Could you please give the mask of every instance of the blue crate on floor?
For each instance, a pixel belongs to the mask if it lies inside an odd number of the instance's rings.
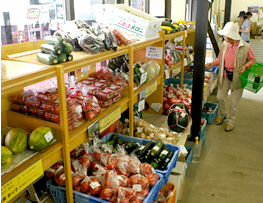
[[[201,145],[202,147],[205,142],[206,128],[206,126],[207,122],[205,118],[203,118],[205,122],[204,123],[201,130],[200,137],[202,138],[202,142]]]
[[[187,167],[185,173],[186,175],[188,167],[191,162],[192,162],[193,150],[191,147],[186,147],[188,146],[184,147],[187,149],[188,153],[186,160]]]
[[[53,199],[55,203],[63,203],[67,202],[66,191],[66,187],[61,186],[57,186],[54,180],[53,179],[49,179],[46,184],[48,188],[49,188]],[[73,190],[73,196],[74,202],[79,203],[109,203],[109,201],[103,200],[96,197],[91,196],[84,193]],[[152,203],[157,199],[159,190],[163,187],[163,175],[158,173],[159,177],[159,179],[156,184],[152,187],[149,193],[145,199],[144,199],[143,203]]]
[[[165,143],[169,150],[173,150],[174,152],[172,159],[170,161],[167,166],[166,170],[160,170],[156,169],[156,172],[163,175],[164,183],[165,185],[168,181],[168,179],[173,168],[175,168],[177,160],[178,160],[179,153],[180,151],[180,147],[176,145],[173,145]],[[123,135],[115,133],[108,133],[108,134],[104,136],[101,140],[101,142],[107,142],[113,134],[117,134],[122,140],[127,141],[133,141],[138,143],[142,145],[149,141],[148,139],[145,139]],[[155,141],[152,142],[156,143]]]
[[[171,86],[171,84],[175,87],[177,87],[177,85],[180,85],[181,79],[179,78],[168,78],[170,79],[165,79],[164,82],[165,85]],[[193,80],[189,79],[184,79],[183,82],[183,84],[186,84],[188,89],[192,89],[192,86]]]
[[[204,117],[207,121],[208,124],[213,123],[213,121],[216,116],[218,112],[218,104],[214,103],[210,103],[208,102],[203,105],[207,107],[212,107],[214,109],[213,113],[208,113],[202,112],[202,117]]]

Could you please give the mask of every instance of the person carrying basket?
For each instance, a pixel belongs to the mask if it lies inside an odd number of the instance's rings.
[[[250,44],[241,39],[241,37],[239,34],[239,26],[232,22],[227,22],[223,29],[217,32],[218,34],[223,35],[224,39],[225,39],[222,45],[217,59],[212,62],[205,65],[206,69],[209,69],[214,66],[219,66],[218,79],[218,86],[217,97],[219,108],[220,115],[216,121],[216,125],[220,125],[227,118],[226,103],[226,99],[228,95],[228,91],[231,89],[230,111],[228,118],[228,123],[225,129],[225,131],[229,132],[233,130],[236,117],[238,112],[239,102],[243,92],[243,89],[241,83],[240,74],[244,73],[244,71],[252,66],[251,64],[254,64],[256,59]]]

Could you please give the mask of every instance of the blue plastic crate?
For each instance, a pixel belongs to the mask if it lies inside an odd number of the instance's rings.
[[[55,203],[63,203],[67,202],[66,191],[66,187],[61,186],[57,186],[54,184],[56,184],[54,180],[53,179],[49,179],[46,183],[47,186],[50,190],[52,196]],[[79,203],[109,203],[109,201],[102,200],[96,197],[91,196],[84,193],[73,190],[73,196],[74,202]],[[159,177],[159,179],[156,184],[152,187],[149,193],[145,199],[144,199],[143,203],[152,203],[157,199],[159,190],[163,187],[163,175],[158,173]]]
[[[201,131],[200,136],[202,138],[202,142],[201,145],[202,147],[205,142],[206,128],[206,126],[207,122],[205,118],[203,118],[205,121],[202,127]]]
[[[156,169],[156,172],[163,175],[164,183],[165,185],[168,181],[168,179],[173,168],[175,168],[178,158],[180,150],[179,146],[175,145],[173,145],[165,143],[169,150],[173,150],[174,152],[174,154],[172,158],[168,164],[166,170],[160,170]],[[108,134],[104,136],[101,140],[101,142],[107,142],[113,134],[117,134],[122,140],[127,141],[133,141],[138,143],[142,145],[149,141],[148,139],[145,139],[134,137],[129,136],[115,133],[108,133]],[[156,142],[154,141],[153,141],[154,143]]]
[[[192,162],[193,150],[191,147],[187,147],[186,145],[186,148],[188,152],[188,154],[186,160],[187,167],[185,173],[186,175],[188,167],[191,162]]]
[[[165,79],[164,82],[165,85],[171,86],[171,84],[175,87],[178,85],[176,84],[180,85],[181,79],[179,78],[167,78],[169,79]],[[186,84],[188,89],[192,89],[192,85],[193,81],[192,79],[184,79],[183,82],[183,84]]]
[[[213,113],[208,113],[202,112],[202,117],[204,117],[207,121],[207,123],[213,123],[213,121],[216,116],[218,112],[218,104],[214,103],[205,103],[204,106],[208,107],[212,107],[214,109]]]
[[[214,66],[210,69],[212,70],[208,69],[205,70],[208,72],[212,72],[213,74],[213,81],[218,73],[219,69],[219,67],[218,66]]]
[[[194,80],[193,79],[193,74],[189,74],[185,73],[184,75],[184,79]],[[180,73],[176,75],[179,76],[177,77],[181,78],[181,73]]]

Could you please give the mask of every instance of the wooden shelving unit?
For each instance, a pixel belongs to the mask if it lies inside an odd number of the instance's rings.
[[[41,64],[37,59],[36,54],[21,56],[14,59],[8,58],[8,55],[16,54],[27,51],[37,50],[44,41],[42,40],[35,45],[31,42],[27,43],[2,46],[1,58],[9,63],[13,63],[13,66],[9,66],[14,73],[6,79],[1,81],[1,122],[2,128],[6,126],[19,127],[29,132],[40,126],[45,125],[52,127],[55,131],[55,137],[57,141],[50,146],[22,164],[10,172],[2,176],[1,185],[3,186],[32,165],[40,160],[44,171],[63,157],[66,181],[67,198],[68,202],[73,202],[73,193],[71,173],[70,151],[88,139],[88,135],[87,131],[88,127],[96,121],[102,119],[111,113],[118,107],[122,113],[129,108],[130,119],[130,123],[133,123],[133,104],[138,102],[138,94],[145,89],[149,94],[146,100],[149,104],[157,102],[163,104],[163,94],[164,66],[164,56],[160,59],[154,59],[161,65],[160,73],[154,78],[134,91],[133,88],[133,69],[131,68],[129,73],[130,83],[124,94],[123,98],[109,107],[105,109],[92,121],[84,121],[75,129],[68,133],[67,111],[64,74],[74,71],[78,73],[79,69],[91,65],[90,71],[85,75],[78,78],[78,81],[87,78],[91,73],[96,71],[95,64],[102,61],[125,54],[129,54],[130,59],[129,64],[132,68],[134,63],[133,59],[139,61],[145,58],[146,47],[151,46],[155,46],[160,47],[164,50],[165,41],[169,39],[183,35],[183,43],[185,47],[185,36],[184,32],[176,33],[169,35],[164,35],[164,32],[160,32],[160,37],[156,39],[128,46],[118,48],[118,51],[108,51],[94,55],[90,55],[83,51],[79,52],[73,52],[73,61],[51,66]],[[11,104],[8,97],[15,92],[23,91],[24,87],[49,79],[57,76],[60,112],[60,125],[43,120],[31,117],[11,111]],[[170,68],[169,71],[175,68],[178,69],[178,74],[184,68],[183,60]],[[162,109],[156,112],[149,108],[149,113],[162,114]],[[130,136],[133,136],[133,124],[130,127]],[[25,70],[21,72],[14,71],[18,67]],[[181,70],[177,67],[180,66]]]

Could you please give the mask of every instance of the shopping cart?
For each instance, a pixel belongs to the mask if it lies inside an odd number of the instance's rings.
[[[263,84],[263,63],[256,61],[256,62],[251,68],[247,69],[246,70],[243,74],[240,75],[242,85],[242,89],[243,88],[254,93],[256,93],[262,88]]]

